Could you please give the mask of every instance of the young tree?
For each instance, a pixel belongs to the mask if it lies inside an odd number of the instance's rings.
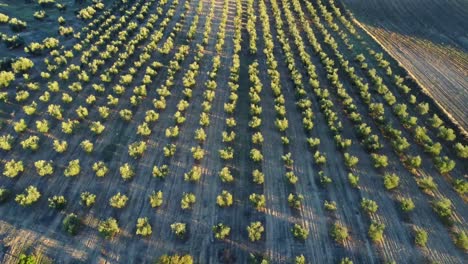
[[[88,153],[88,154],[92,152],[94,148],[94,144],[90,141],[89,140],[85,140],[80,143],[81,148],[87,153]]]
[[[263,184],[264,182],[264,174],[260,171],[257,169],[255,169],[252,173],[252,178],[254,183],[259,184]]]
[[[143,218],[139,218],[137,219],[136,230],[136,234],[144,237],[148,236],[152,234],[152,230],[151,226],[147,217]]]
[[[331,228],[330,233],[332,238],[338,243],[342,243],[347,240],[349,236],[348,231],[348,230],[345,226],[341,225],[338,221],[336,221]]]
[[[31,185],[32,186],[27,187],[25,191],[27,193],[18,194],[15,199],[15,201],[19,204],[23,206],[28,206],[38,201],[41,196],[41,195],[37,188],[36,187]]]
[[[81,199],[80,204],[81,204],[87,207],[92,207],[90,206],[94,205],[96,199],[96,195],[89,192],[83,192],[82,194],[81,192],[80,199]]]
[[[371,154],[372,159],[374,163],[374,167],[377,168],[384,168],[388,166],[388,159],[386,155],[381,155],[373,153],[374,154]]]
[[[467,249],[468,251],[468,236],[464,230],[460,230],[462,231],[456,232],[454,240],[455,244],[460,248],[466,251]]]
[[[92,168],[95,173],[97,177],[103,177],[107,174],[109,170],[108,168],[103,161],[98,161],[93,164]]]
[[[375,201],[365,198],[364,197],[361,201],[361,206],[363,210],[369,213],[375,213],[377,211],[378,207],[377,203]]]
[[[182,239],[183,239],[186,237],[187,233],[187,225],[186,223],[176,222],[170,225],[170,226],[173,233],[178,237]]]
[[[289,206],[295,209],[299,209],[304,199],[303,195],[299,194],[294,194],[290,193],[288,196],[288,202]]]
[[[305,227],[302,226],[298,224],[294,224],[293,229],[292,227],[291,231],[293,235],[296,239],[305,240],[306,240],[309,234],[309,230]]]
[[[161,166],[154,166],[152,171],[153,177],[160,178],[165,178],[169,173],[169,167],[167,165],[163,165]]]
[[[212,230],[216,239],[222,240],[229,236],[230,234],[231,228],[228,226],[222,223],[218,223],[218,224],[213,226]]]
[[[191,170],[189,172],[184,174],[184,179],[185,181],[198,182],[200,179],[202,175],[202,168],[198,166],[193,166]]]
[[[7,189],[3,187],[0,187],[0,204],[6,201],[7,201],[7,200],[10,196],[11,192]]]
[[[403,212],[408,212],[412,211],[415,207],[413,200],[410,198],[406,198],[402,197],[399,199],[401,206],[401,208]]]
[[[149,199],[151,207],[153,208],[160,207],[162,205],[163,201],[163,192],[161,191],[155,192],[157,191],[153,191],[152,194],[149,195]]]
[[[128,163],[126,163],[119,168],[119,169],[121,177],[125,180],[130,180],[135,174],[133,167]]]
[[[56,196],[56,195],[48,199],[49,205],[49,207],[58,210],[60,210],[64,209],[67,203],[67,201],[64,196]]]
[[[358,188],[359,181],[359,177],[355,175],[352,173],[348,173],[348,178],[350,185],[354,188]]]
[[[173,255],[164,255],[159,258],[156,262],[158,264],[192,264],[194,263],[193,258],[189,255],[184,255],[180,256],[177,254]]]
[[[71,213],[67,215],[62,222],[63,229],[69,234],[73,236],[77,234],[79,229],[81,225],[81,221],[80,220],[77,216],[76,214]]]
[[[249,196],[249,199],[253,205],[257,210],[261,210],[261,209],[265,208],[266,204],[266,200],[264,195],[262,194],[258,194],[254,193]]]
[[[414,229],[414,234],[415,244],[421,247],[426,247],[427,242],[428,238],[428,236],[427,232],[423,229],[419,227],[415,228]]]
[[[451,219],[453,212],[452,208],[452,204],[450,200],[446,198],[441,198],[437,200],[436,200],[433,205],[434,211],[441,217],[443,221],[447,223],[451,223]]]
[[[391,190],[397,188],[399,184],[399,177],[394,173],[386,173],[384,176],[384,185],[387,190]]]
[[[220,170],[219,175],[220,177],[222,182],[230,182],[234,181],[234,177],[232,176],[231,172],[228,167],[223,167],[221,171]]]
[[[120,232],[120,228],[119,228],[117,220],[111,217],[110,216],[107,220],[103,221],[101,221],[98,227],[98,230],[101,235],[105,238],[107,239],[111,239],[117,234]]]
[[[10,178],[14,178],[24,171],[24,166],[22,161],[17,161],[13,159],[11,159],[5,163],[3,174],[5,176],[6,176]]]
[[[67,177],[72,177],[76,176],[80,173],[81,169],[80,164],[80,161],[77,159],[70,161],[64,172],[64,175]]]
[[[385,229],[385,224],[374,221],[373,220],[369,228],[368,234],[372,241],[377,242],[381,242],[383,239],[383,233]]]
[[[185,191],[181,200],[181,208],[185,210],[186,209],[191,209],[194,204],[196,201],[196,196],[192,193],[185,193]]]
[[[221,194],[217,196],[216,203],[221,207],[230,207],[233,203],[233,198],[232,194],[225,190],[223,190]]]
[[[129,198],[125,195],[118,192],[118,193],[110,198],[109,203],[112,207],[117,208],[122,208],[126,206],[128,199]]]
[[[142,156],[145,151],[147,147],[147,146],[146,142],[142,141],[138,141],[133,143],[128,146],[128,152],[131,157],[138,158]]]
[[[252,222],[247,228],[249,238],[251,242],[254,242],[260,240],[264,231],[265,231],[263,226],[261,222],[257,221],[258,222]]]
[[[255,162],[261,162],[263,160],[263,156],[260,150],[256,149],[252,149],[250,153],[250,155],[251,159]]]

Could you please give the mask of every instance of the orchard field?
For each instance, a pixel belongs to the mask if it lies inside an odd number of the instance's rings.
[[[336,0],[168,0],[71,1],[59,0],[17,1],[1,0],[0,5],[1,58],[0,88],[0,263],[443,263],[463,263],[468,249],[467,222],[467,139],[433,98],[428,96],[407,71],[376,42],[362,25]]]

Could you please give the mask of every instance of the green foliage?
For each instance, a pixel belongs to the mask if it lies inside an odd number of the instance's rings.
[[[77,159],[70,161],[64,172],[64,175],[67,177],[72,177],[76,176],[80,173],[81,169],[80,164],[80,161]]]
[[[202,175],[202,168],[198,166],[193,166],[191,170],[189,172],[184,174],[184,179],[185,181],[198,182],[200,179]]]
[[[361,206],[363,210],[369,213],[375,213],[377,211],[378,207],[377,203],[375,201],[365,198],[364,197],[361,201]]]
[[[346,166],[349,168],[353,168],[358,164],[359,160],[356,156],[353,156],[348,153],[344,153],[344,157]]]
[[[205,154],[205,152],[201,146],[195,146],[197,147],[192,147],[191,150],[192,154],[194,159],[198,161],[199,160],[203,159],[203,158]]]
[[[126,163],[120,167],[119,170],[121,176],[124,180],[128,180],[132,178],[135,174],[133,167],[128,163]]]
[[[162,205],[163,201],[163,192],[161,191],[153,191],[149,196],[149,198],[150,204],[152,208],[160,207]]]
[[[180,256],[176,254],[174,255],[164,255],[159,258],[156,262],[156,264],[194,264],[192,256],[188,255],[184,255]]]
[[[385,224],[374,221],[373,220],[369,228],[368,234],[372,241],[377,242],[381,242],[383,239],[383,233],[385,229]]]
[[[352,187],[357,188],[359,183],[359,176],[355,175],[351,173],[348,173],[348,178],[349,182]]]
[[[18,264],[40,264],[39,261],[35,255],[26,255],[25,253],[21,253],[19,257]]]
[[[291,231],[293,235],[296,239],[305,240],[306,240],[309,234],[309,230],[305,227],[302,226],[298,224],[294,224],[293,229],[292,227]]]
[[[73,236],[77,234],[79,229],[81,225],[81,221],[80,220],[77,216],[76,214],[70,213],[64,219],[62,223],[62,225],[65,231],[69,234]]]
[[[27,125],[24,119],[20,119],[18,122],[14,122],[13,125],[13,129],[14,127],[15,132],[20,133],[24,132],[27,128]]]
[[[304,264],[308,263],[304,255],[298,255],[300,256],[296,256],[294,262],[296,264]]]
[[[252,173],[252,178],[254,183],[259,184],[263,184],[264,182],[264,174],[260,171],[257,169],[255,169]]]
[[[80,143],[81,148],[87,153],[88,153],[88,154],[92,152],[94,148],[94,144],[90,141],[89,140],[85,140]]]
[[[263,156],[260,150],[256,149],[252,149],[250,152],[250,156],[253,161],[256,162],[261,162],[263,160]]]
[[[299,194],[294,194],[290,193],[288,196],[288,203],[290,207],[297,209],[299,209],[304,199],[303,195]]]
[[[21,57],[13,63],[11,64],[12,68],[15,73],[24,72],[28,71],[30,69],[34,66],[34,64],[30,59],[22,57]]]
[[[338,243],[342,243],[346,240],[347,240],[349,236],[348,229],[344,226],[339,223],[340,222],[335,222],[332,226],[330,232],[331,237]]]
[[[80,204],[81,204],[87,207],[92,207],[90,206],[94,205],[96,199],[96,195],[89,192],[83,192],[82,194],[81,192],[80,199],[81,199]]]
[[[118,193],[111,197],[109,201],[109,203],[112,207],[116,208],[120,208],[118,209],[125,207],[128,201],[128,197],[125,195],[118,192]]]
[[[7,87],[9,86],[11,82],[15,80],[15,74],[9,71],[0,71],[0,87]]]
[[[265,208],[266,204],[266,200],[264,195],[262,194],[258,194],[254,193],[249,196],[249,199],[251,203],[252,203],[254,207],[258,210]]]
[[[6,201],[10,197],[11,193],[9,190],[3,187],[0,187],[0,204]]]
[[[381,155],[373,153],[371,155],[374,165],[375,168],[384,168],[388,166],[388,159],[386,155]]]
[[[455,236],[454,241],[457,246],[462,249],[466,251],[467,249],[468,251],[468,236],[465,231],[459,231],[459,232],[455,234]]]
[[[187,225],[186,223],[176,222],[170,225],[172,231],[177,237],[181,238],[185,238],[185,237],[187,233]]]
[[[434,211],[445,221],[450,222],[451,218],[453,214],[452,204],[450,200],[446,198],[441,198],[437,200],[436,200],[433,205]]]
[[[324,204],[324,208],[329,211],[336,211],[337,209],[337,205],[335,201],[331,201],[325,200]]]
[[[22,161],[17,161],[13,159],[12,160],[6,161],[4,168],[3,175],[8,177],[10,178],[14,178],[24,171],[24,166]]]
[[[68,147],[68,143],[65,141],[54,140],[53,145],[55,151],[59,153],[62,153],[66,151]]]
[[[285,176],[288,180],[290,184],[296,184],[298,180],[298,178],[294,173],[293,171],[290,171],[285,173]]]
[[[434,182],[432,177],[430,176],[424,176],[416,179],[416,181],[419,187],[420,188],[425,192],[430,194],[434,191],[437,190],[437,184]]]
[[[167,165],[163,165],[161,166],[154,166],[152,172],[153,177],[160,178],[165,178],[169,173],[169,167]]]
[[[33,151],[37,150],[39,147],[39,137],[37,136],[29,136],[28,138],[22,141],[21,142],[20,144],[22,145],[23,149],[29,149]]]
[[[350,258],[346,257],[344,258],[342,258],[340,262],[340,264],[353,264],[353,262]]]
[[[414,233],[415,244],[421,247],[425,247],[427,243],[428,239],[428,235],[426,231],[424,229],[420,228],[415,228],[414,231],[415,235]]]
[[[403,212],[409,212],[413,210],[414,210],[415,206],[413,200],[410,198],[405,198],[401,197],[400,200],[401,208]]]
[[[257,221],[258,222],[252,222],[247,228],[248,236],[251,242],[254,242],[260,240],[264,231],[264,228],[261,222]]]
[[[446,156],[442,157],[436,157],[435,162],[436,167],[441,174],[445,174],[448,173],[454,169],[456,164],[455,161],[454,161],[450,159]]]
[[[455,179],[455,181],[453,183],[454,188],[458,193],[463,195],[467,193],[468,193],[468,181],[467,181],[463,179]]]
[[[384,185],[387,190],[391,190],[397,188],[399,184],[399,177],[394,173],[386,173],[384,176]]]
[[[9,134],[4,135],[0,136],[0,149],[6,151],[7,151],[11,150],[14,137]]]
[[[225,190],[223,190],[221,194],[217,196],[216,203],[221,207],[228,207],[232,205],[233,203],[233,198],[232,194]]]
[[[218,224],[213,226],[212,228],[215,238],[220,240],[224,239],[230,235],[231,228],[228,226],[222,223],[218,223]]]
[[[136,230],[136,234],[139,235],[144,236],[142,237],[148,236],[152,234],[152,228],[147,217],[143,218],[139,218],[137,219]]]
[[[185,210],[186,209],[191,209],[193,205],[196,201],[196,196],[192,193],[185,193],[185,191],[181,200],[181,208]]]
[[[133,143],[128,146],[128,152],[131,157],[137,158],[142,156],[145,151],[147,147],[147,146],[146,142],[142,141],[138,141]]]
[[[64,196],[56,196],[56,195],[48,199],[50,209],[51,208],[53,208],[59,210],[61,210],[66,207],[67,201]]]
[[[98,161],[93,164],[92,168],[95,173],[97,177],[103,177],[107,174],[109,170],[105,163],[101,161]]]
[[[111,217],[110,216],[107,220],[101,221],[98,227],[98,230],[101,235],[105,238],[107,239],[111,239],[120,232],[120,228],[119,228],[117,220]]]
[[[41,196],[41,195],[37,188],[36,187],[31,185],[25,189],[25,193],[19,194],[15,197],[15,201],[19,204],[23,206],[28,206],[38,201]]]
[[[455,148],[457,152],[458,157],[466,159],[467,157],[468,159],[468,146],[466,146],[461,143],[457,143],[455,146]]]

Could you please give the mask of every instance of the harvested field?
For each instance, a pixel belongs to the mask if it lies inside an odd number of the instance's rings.
[[[4,60],[0,73],[0,263],[13,263],[27,260],[33,263],[430,263],[464,263],[467,247],[467,140],[414,80],[406,77],[407,66],[402,61],[400,66],[385,50],[389,48],[364,25],[365,31],[333,0],[124,0],[111,2],[70,1],[65,11],[54,3],[25,2],[0,10],[0,31],[6,36],[13,36],[11,21],[15,17],[26,20],[13,10],[30,7],[29,16],[40,10],[50,14],[48,21],[28,17],[28,24],[17,34],[30,36],[51,26],[50,39],[28,39],[18,47],[7,47],[12,40],[5,36],[0,53]],[[66,21],[55,22],[62,15]]]

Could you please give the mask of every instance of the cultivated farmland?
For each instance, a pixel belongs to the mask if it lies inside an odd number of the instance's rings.
[[[467,224],[467,141],[448,117],[392,57],[334,0],[176,0],[64,1],[43,0],[20,2],[3,0],[0,11],[0,30],[2,34],[0,84],[0,262],[11,263],[173,263],[462,263],[468,249]]]

